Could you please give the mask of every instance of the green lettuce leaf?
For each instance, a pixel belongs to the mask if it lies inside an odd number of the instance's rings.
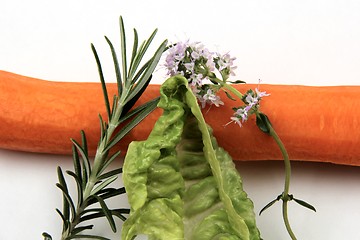
[[[171,240],[180,239],[193,240],[260,239],[260,234],[256,224],[252,201],[248,197],[242,186],[242,181],[229,154],[218,145],[210,127],[206,124],[196,99],[188,85],[187,80],[179,75],[168,79],[161,87],[161,97],[158,107],[163,108],[163,113],[156,123],[147,140],[130,143],[123,167],[123,179],[131,209],[129,217],[124,223],[122,231],[122,239],[127,240],[133,239],[138,235],[147,235],[150,240]]]

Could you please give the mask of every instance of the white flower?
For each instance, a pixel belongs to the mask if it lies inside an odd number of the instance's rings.
[[[168,70],[168,75],[172,76],[178,74],[179,74],[178,67],[179,62],[182,61],[185,56],[185,53],[187,46],[185,43],[179,42],[168,50],[168,54],[165,60],[165,66]]]
[[[256,105],[257,104],[259,100],[257,96],[253,96],[252,94],[247,94],[246,99],[245,97],[245,102],[249,105],[247,106],[251,106],[251,107]]]
[[[203,80],[204,78],[202,74],[194,74],[196,73],[192,74],[188,80],[190,84],[190,85],[195,86],[199,88],[201,88],[201,87],[203,84]]]
[[[243,122],[247,121],[250,114],[252,114],[251,110],[258,105],[262,97],[271,95],[269,93],[259,91],[256,87],[255,91],[249,90],[245,96],[244,101],[246,105],[242,107],[237,108],[235,112],[231,118],[231,122],[235,122],[237,125],[238,123],[241,128]]]
[[[216,95],[212,89],[208,89],[204,95],[203,95],[201,99],[199,99],[202,104],[203,109],[207,103],[213,104],[218,107],[221,105],[225,105],[224,104],[221,100],[219,96]]]
[[[244,122],[248,120],[248,111],[251,109],[246,107],[248,106],[244,107],[241,107],[236,110],[232,117],[230,117],[231,121],[227,124],[231,124],[229,123],[233,122],[241,127]]]
[[[218,70],[220,71],[227,70],[229,75],[235,75],[234,71],[237,67],[232,65],[234,65],[234,60],[236,60],[236,58],[235,57],[231,57],[229,53],[223,54],[225,55],[219,55],[221,54],[217,53],[217,58]]]
[[[168,55],[166,56],[165,65],[168,71],[168,75],[172,76],[180,74],[187,79],[193,92],[203,107],[207,104],[215,104],[217,107],[224,104],[212,89],[205,85],[209,83],[213,80],[210,78],[216,78],[215,69],[219,70],[219,66],[224,72],[221,73],[222,76],[227,78],[234,67],[232,66],[235,59],[228,54],[221,55],[210,51],[202,44],[199,42],[191,42],[188,41],[184,42],[179,42],[168,49]]]
[[[245,108],[241,108],[237,109],[237,110],[234,115],[241,119],[243,122],[247,120],[248,118],[248,113],[249,109]]]
[[[195,63],[193,62],[189,62],[191,63],[185,63],[184,65],[187,70],[192,73],[194,72]]]
[[[200,56],[200,54],[198,52],[194,51],[191,53],[191,57],[195,60],[197,60]]]
[[[237,124],[241,127],[242,127],[242,123],[245,121],[240,121],[241,119],[237,117],[234,116],[230,118],[232,120],[227,124],[225,125],[227,125],[231,123],[231,122],[235,122]]]
[[[266,91],[262,92],[257,89],[259,88],[255,88],[256,95],[258,98],[259,99],[265,96],[268,96],[271,95],[265,92]]]
[[[211,70],[211,72],[215,70],[215,61],[214,63],[213,59],[209,59],[208,57],[206,64],[206,68],[207,67],[210,72]]]

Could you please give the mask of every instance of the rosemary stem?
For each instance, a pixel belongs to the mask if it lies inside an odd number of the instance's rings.
[[[124,104],[124,98],[120,98],[118,104],[113,113],[113,114],[109,120],[109,124],[104,137],[101,141],[94,158],[93,168],[88,181],[84,190],[84,199],[86,199],[91,195],[91,191],[92,191],[97,181],[97,178],[103,162],[104,152],[106,146],[111,138],[111,137],[115,130],[118,125],[118,123]]]

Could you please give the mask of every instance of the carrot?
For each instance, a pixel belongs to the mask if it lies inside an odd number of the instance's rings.
[[[102,89],[100,83],[66,82],[62,82],[48,81],[24,76],[0,70],[0,148],[14,150],[43,153],[62,154],[70,154],[72,145],[70,138],[80,141],[80,130],[84,130],[86,134],[89,147],[89,153],[94,155],[97,145],[100,135],[100,126],[98,113],[106,119],[106,109],[104,101]],[[151,129],[148,122],[155,123],[157,118],[155,114],[147,118],[147,123],[142,123],[122,140],[120,148],[125,150],[127,146],[133,139],[137,140],[141,140],[150,133]],[[159,96],[159,86],[151,85],[148,89],[147,93],[138,101],[137,106]],[[117,87],[115,83],[106,84],[110,97],[117,93]]]
[[[269,85],[261,84],[260,89],[272,95],[262,98],[259,109],[268,116],[273,126],[287,149],[290,159],[294,160],[307,161],[329,162],[339,164],[360,166],[360,86],[320,86]],[[281,160],[282,156],[275,143],[268,135],[259,133],[253,117],[240,129],[236,124],[230,124],[224,127],[220,125],[228,122],[227,118],[233,113],[232,107],[237,106],[238,102],[226,100],[225,107],[217,108],[213,107],[205,116],[208,123],[214,127],[214,131],[219,143],[237,160]],[[246,92],[249,87],[253,89],[258,86],[246,84],[237,87],[242,92]],[[224,93],[221,99],[226,99]]]
[[[102,92],[100,83],[54,82],[27,77],[0,70],[0,147],[4,149],[55,154],[71,154],[71,138],[80,138],[79,130],[83,129],[87,134],[90,152],[94,154],[100,133],[99,122],[96,112],[106,116]],[[341,86],[325,87],[261,84],[260,89],[272,95],[261,100],[261,111],[267,114],[273,126],[284,143],[291,160],[327,162],[339,164],[360,166],[360,86]],[[232,107],[240,106],[242,102],[229,100],[222,91],[221,97],[226,105],[218,108],[214,106],[209,110],[205,107],[204,112],[205,119],[213,129],[218,142],[236,160],[282,160],[281,154],[272,138],[261,132],[256,126],[254,118],[250,118],[241,129],[237,124],[228,124],[233,113]],[[122,142],[119,148],[125,151],[131,140],[145,140],[161,112],[157,110],[137,126]],[[159,85],[150,85],[137,104],[142,104],[159,95]],[[250,88],[254,88],[258,85],[243,84],[234,86],[244,93]],[[110,96],[116,93],[116,85],[111,83],[106,85]]]

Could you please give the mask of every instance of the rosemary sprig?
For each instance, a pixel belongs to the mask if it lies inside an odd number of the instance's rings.
[[[124,187],[116,188],[109,187],[117,178],[123,172],[121,168],[112,170],[108,170],[110,164],[120,156],[120,150],[113,153],[109,151],[132,129],[150,113],[156,108],[158,98],[150,101],[130,111],[149,83],[153,72],[159,61],[162,54],[166,48],[167,42],[166,40],[159,46],[152,57],[139,68],[140,65],[143,61],[144,56],[156,34],[157,30],[155,29],[148,39],[138,46],[138,32],[134,28],[134,39],[130,64],[128,65],[126,49],[126,38],[124,24],[122,17],[120,17],[121,57],[121,68],[120,66],[114,46],[109,39],[105,37],[112,54],[117,81],[118,93],[113,98],[111,105],[106,87],[105,80],[99,57],[93,44],[91,46],[98,67],[107,113],[108,122],[104,121],[103,117],[99,115],[101,133],[96,154],[92,160],[89,155],[85,132],[81,131],[82,142],[78,142],[72,138],[73,148],[73,160],[74,170],[65,172],[75,180],[77,188],[77,199],[75,202],[70,194],[64,174],[59,166],[57,170],[59,182],[55,185],[62,191],[63,199],[63,205],[62,210],[56,209],[62,220],[63,226],[61,239],[89,238],[106,239],[105,237],[82,233],[86,230],[92,229],[94,225],[84,223],[100,217],[105,217],[109,223],[111,228],[115,233],[116,229],[114,217],[118,217],[122,220],[126,219],[125,214],[129,213],[129,209],[109,209],[106,203],[107,199],[123,194],[125,191]],[[43,233],[44,240],[50,240],[51,236],[47,233]],[[95,203],[97,207],[93,207]]]

